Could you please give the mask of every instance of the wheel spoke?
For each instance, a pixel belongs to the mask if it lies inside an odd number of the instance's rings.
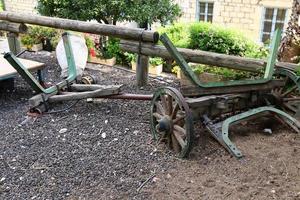
[[[185,118],[184,114],[183,116],[181,116],[177,118],[176,117],[173,121],[174,124],[176,124]]]
[[[162,119],[164,117],[162,115],[156,112],[157,113],[153,113],[153,116],[158,120]]]
[[[294,86],[282,94],[281,96],[284,97],[292,92],[296,89],[297,89],[297,85],[294,85]]]
[[[176,104],[173,110],[172,111],[171,115],[171,119],[175,118],[177,113],[179,109],[179,105],[176,101]]]
[[[283,98],[283,101],[287,102],[288,101],[299,101],[300,99],[300,97],[296,97],[292,98]]]
[[[297,111],[298,110],[287,103],[283,103],[284,106],[288,109],[296,113]]]
[[[175,130],[181,134],[183,136],[187,135],[186,134],[186,130],[183,128],[177,125],[174,125],[174,130]]]
[[[160,103],[156,102],[155,101],[155,105],[158,113],[162,115],[166,114],[165,113],[165,111],[163,107]]]
[[[174,134],[172,134],[171,137],[172,143],[172,147],[175,153],[179,153],[180,151],[180,145]]]
[[[182,148],[184,148],[185,147],[186,143],[181,136],[180,133],[175,130],[173,132],[176,139]]]
[[[160,94],[162,105],[165,111],[166,111],[165,114],[168,114],[167,111],[168,113],[168,110],[166,98],[164,94],[162,94],[161,96]]]
[[[173,106],[173,97],[169,95],[167,97],[167,101],[168,115],[171,115],[172,114]]]

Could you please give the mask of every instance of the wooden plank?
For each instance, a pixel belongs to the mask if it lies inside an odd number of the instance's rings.
[[[51,103],[54,102],[66,101],[71,100],[77,100],[90,98],[94,98],[108,96],[113,95],[121,93],[120,92],[121,85],[117,85],[115,86],[107,86],[106,88],[94,90],[93,91],[77,92],[65,93],[62,95],[56,95],[49,97],[48,101]]]
[[[15,76],[17,73],[17,71],[10,65],[8,61],[1,56],[0,57],[0,80],[2,80]],[[38,62],[25,59],[23,59],[19,58],[19,60],[28,70],[33,71],[35,71],[44,68],[45,64],[43,63]]]
[[[208,95],[224,94],[231,93],[240,93],[260,90],[260,91],[273,89],[273,88],[281,86],[285,85],[283,84],[285,83],[281,80],[273,80],[263,84],[243,85],[241,86],[219,87],[207,88],[201,88],[197,86],[181,87],[181,91],[184,96],[187,97],[194,97]]]
[[[264,69],[266,65],[266,60],[249,58],[235,56],[222,54],[211,52],[181,48],[176,48],[180,52],[187,62],[190,62],[204,64],[214,66],[224,67],[232,69],[239,70],[254,72],[258,72]],[[141,54],[155,57],[155,56],[164,58],[169,59],[173,59],[172,57],[164,46],[147,43],[141,43],[141,49],[138,42],[125,40],[121,40],[120,46],[121,50],[134,53],[141,53]],[[294,70],[299,66],[295,64],[278,62],[274,65],[277,67],[281,67],[290,69]]]

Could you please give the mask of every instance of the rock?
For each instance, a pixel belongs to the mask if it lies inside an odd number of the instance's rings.
[[[265,133],[272,134],[272,130],[267,128],[262,131]]]
[[[160,181],[160,178],[156,177],[155,177],[151,180],[156,183],[156,182]]]
[[[104,131],[101,135],[101,136],[104,140],[106,137],[106,133]]]
[[[133,131],[133,134],[137,136],[139,132],[140,131],[137,130]]]
[[[271,193],[275,194],[277,192],[273,189],[272,188]]]
[[[64,129],[60,129],[59,133],[61,134],[67,132],[67,128],[62,128]]]

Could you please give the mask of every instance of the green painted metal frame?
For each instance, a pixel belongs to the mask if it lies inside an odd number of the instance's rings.
[[[183,57],[172,43],[166,34],[161,35],[160,40],[164,45],[168,51],[173,57],[174,58],[181,69],[190,80],[196,85],[204,88],[232,86],[244,85],[255,84],[262,84],[267,82],[271,80],[274,72],[274,68],[277,56],[277,53],[281,37],[281,32],[280,30],[276,30],[271,45],[271,51],[268,58],[267,64],[265,70],[264,76],[262,79],[252,80],[242,80],[234,81],[218,82],[202,83],[185,60]]]
[[[226,148],[231,154],[238,158],[240,158],[243,156],[241,152],[236,146],[229,138],[229,126],[233,123],[242,122],[240,121],[244,120],[249,117],[260,113],[267,112],[271,112],[276,114],[280,117],[297,132],[299,132],[300,126],[300,122],[286,113],[280,110],[273,107],[268,106],[264,106],[264,107],[255,108],[245,112],[228,118],[222,122],[218,124],[214,125],[210,124],[208,127],[213,136],[218,140],[220,144]],[[217,133],[218,129],[220,129],[221,127],[221,132]],[[212,127],[216,127],[217,128],[212,128]]]
[[[72,47],[70,41],[70,34],[65,32],[62,36],[68,65],[68,73],[69,73],[67,78],[61,82],[60,82],[54,86],[48,88],[44,88],[33,76],[21,63],[17,58],[16,56],[11,53],[5,53],[4,57],[16,70],[21,76],[32,88],[35,92],[40,93],[49,94],[53,94],[58,93],[58,90],[65,86],[69,83],[75,80],[77,75],[76,71],[76,67],[73,54]]]

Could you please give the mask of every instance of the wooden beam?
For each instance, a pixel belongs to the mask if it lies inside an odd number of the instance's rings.
[[[187,62],[199,63],[209,65],[229,68],[239,70],[254,72],[262,71],[266,64],[265,60],[249,58],[235,56],[216,53],[198,50],[187,49],[183,48],[177,48],[179,52],[183,55]],[[121,40],[120,46],[121,50],[134,53],[141,53],[141,54],[155,57],[155,56],[164,58],[168,59],[172,59],[172,57],[164,46],[147,43],[142,42],[140,47],[138,42],[125,40]],[[288,68],[294,71],[297,67],[296,64],[276,62],[276,67],[281,67]]]
[[[121,93],[120,92],[120,86],[113,86],[102,89],[99,89],[91,91],[79,92],[75,92],[65,93],[61,95],[56,95],[49,97],[48,101],[51,103],[56,102],[66,101],[73,100],[77,100],[90,98],[94,98],[108,96]]]
[[[4,21],[0,21],[0,30],[9,32],[18,33],[27,33],[28,29],[28,27],[24,24],[15,23]]]
[[[152,42],[156,43],[159,39],[159,35],[158,32],[148,31],[141,29],[135,28],[121,27],[113,25],[102,24],[82,21],[65,19],[61,18],[47,17],[38,15],[15,13],[3,11],[4,12],[0,12],[0,20],[2,20],[19,23],[31,24],[50,27],[68,30],[97,34],[116,37],[126,39],[141,41]]]

